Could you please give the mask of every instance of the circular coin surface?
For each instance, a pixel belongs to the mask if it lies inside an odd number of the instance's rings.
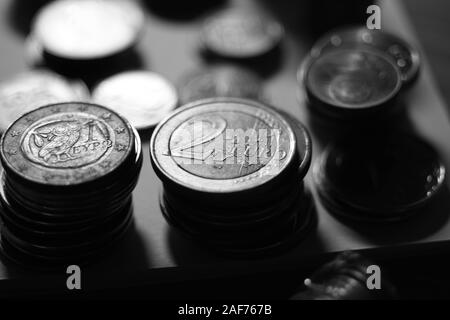
[[[245,69],[223,65],[195,71],[187,75],[183,80],[179,90],[180,100],[182,105],[199,100],[209,98],[224,97],[243,98],[256,100],[260,100],[263,96],[261,79],[254,73]]]
[[[204,46],[209,50],[221,56],[232,58],[251,58],[263,55],[275,48],[282,40],[284,33],[284,29],[280,24],[269,17],[244,10],[235,10],[231,9],[220,12],[206,20],[203,27],[202,38]]]
[[[62,77],[57,74],[41,70],[35,70],[16,75],[16,76],[0,84],[0,108],[2,116],[0,119],[0,132],[4,132],[9,125],[21,116],[27,112],[42,106],[56,103],[77,101],[85,99],[87,94],[81,85],[70,83]]]
[[[93,101],[98,104],[107,106],[127,118],[136,129],[147,129],[155,126],[173,110],[177,105],[178,99],[176,90],[170,82],[161,76],[155,73],[143,71],[129,71],[113,76],[101,82],[93,91]]]
[[[33,25],[33,32],[38,42],[42,44],[46,51],[56,56],[76,60],[92,59],[110,56],[120,52],[132,46],[136,41],[143,27],[144,19],[143,11],[134,1],[112,0],[105,1],[101,0],[61,0],[49,3],[39,11]]]
[[[315,59],[311,61],[306,72],[305,78],[307,90],[316,98],[328,105],[338,108],[353,109],[365,109],[381,105],[386,102],[395,97],[401,87],[401,81],[399,71],[391,61],[382,55],[377,53],[358,49],[344,49],[327,52]]]
[[[354,143],[337,144],[327,148],[314,171],[315,180],[332,193],[334,198],[364,212],[384,213],[405,211],[414,209],[425,203],[440,190],[445,180],[446,170],[435,151],[423,141],[407,135],[400,134],[383,142],[371,142],[364,146]]]
[[[78,185],[105,176],[116,169],[128,156],[134,146],[134,140],[133,129],[127,121],[113,111],[101,106],[84,103],[64,103],[43,107],[25,114],[10,126],[1,139],[0,154],[4,169],[15,174],[26,180],[47,185]]]
[[[378,30],[371,30],[361,27],[354,27],[335,30],[325,35],[315,43],[312,49],[311,54],[316,57],[330,50],[354,46],[369,46],[384,52],[393,58],[400,71],[402,79],[405,83],[410,83],[414,81],[419,73],[421,61],[420,55],[417,49],[399,37],[387,32]]]
[[[150,145],[152,164],[163,181],[171,181],[190,189],[198,191],[216,193],[229,193],[243,191],[265,184],[289,167],[294,157],[296,146],[296,140],[290,125],[274,110],[259,103],[250,100],[230,99],[211,99],[193,103],[180,109],[158,126],[155,130]]]

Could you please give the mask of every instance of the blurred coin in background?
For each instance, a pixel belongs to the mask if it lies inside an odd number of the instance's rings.
[[[308,63],[303,65],[307,70],[300,72],[306,91],[310,105],[315,112],[341,119],[359,119],[386,113],[392,109],[394,101],[400,91],[402,83],[399,71],[391,60],[383,53],[362,48],[346,48],[326,52],[322,55],[311,59]]]
[[[264,98],[262,81],[258,75],[251,71],[246,69],[229,65],[219,65],[194,71],[188,74],[183,78],[179,87],[180,103],[182,105],[199,100],[209,98],[221,97],[244,98],[256,100],[262,100]]]
[[[42,45],[45,51],[52,55],[63,58],[77,60],[97,59],[114,55],[125,50],[133,45],[137,40],[144,24],[144,15],[142,10],[135,1],[113,0],[109,1],[95,0],[58,0],[50,3],[41,9],[38,13],[33,24],[33,32],[37,39]]]
[[[176,90],[172,84],[160,75],[152,72],[142,71],[130,71],[115,75],[102,81],[93,90],[92,98],[94,102],[110,108],[127,118],[136,129],[148,129],[156,125],[177,106],[178,100],[178,96]]]
[[[369,30],[363,27],[353,27],[334,30],[326,34],[319,39],[312,48],[311,53],[315,58],[331,50],[342,48],[352,48],[364,46],[379,50],[391,57],[400,71],[404,84],[411,84],[416,80],[419,73],[421,61],[419,52],[414,46],[397,36],[387,32],[379,30]]]
[[[222,57],[237,59],[244,59],[253,58],[267,54],[278,46],[283,38],[284,34],[284,29],[281,24],[270,17],[262,14],[244,10],[229,9],[220,12],[207,19],[204,23],[202,31],[202,40],[204,48]]]
[[[19,74],[8,80],[0,83],[0,108],[2,116],[0,119],[0,132],[4,132],[11,123],[27,112],[31,111],[42,106],[54,103],[65,102],[84,101],[88,99],[88,91],[84,84],[80,81],[71,82],[59,75],[48,71],[40,70],[35,70]]]

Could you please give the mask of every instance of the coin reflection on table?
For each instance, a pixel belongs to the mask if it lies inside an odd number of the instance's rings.
[[[176,90],[172,84],[160,75],[155,73],[144,71],[130,71],[115,75],[99,83],[93,90],[92,98],[95,103],[107,106],[127,118],[136,129],[147,129],[155,126],[173,110],[177,106],[178,98]]]
[[[406,85],[410,85],[416,80],[419,73],[421,61],[419,52],[415,47],[401,38],[385,31],[377,30],[369,30],[363,27],[355,28],[338,29],[328,33],[320,38],[315,44],[311,50],[311,54],[316,57],[328,51],[340,48],[348,48],[367,47],[370,49],[375,49],[383,52],[392,58],[395,62],[400,71],[403,81]]]
[[[4,134],[1,141],[0,156],[3,167],[3,173],[0,188],[1,217],[3,222],[1,232],[3,253],[13,261],[30,268],[51,268],[64,266],[69,263],[84,264],[88,263],[100,255],[123,235],[131,221],[131,194],[136,184],[142,164],[142,155],[139,136],[127,121],[112,111],[101,106],[84,103],[64,103],[46,106],[26,114],[13,123]]]
[[[442,188],[446,174],[446,170],[437,153],[427,144],[418,138],[404,134],[399,133],[364,141],[349,139],[328,147],[322,155],[314,169],[314,177],[321,199],[330,212],[342,217],[360,221],[395,221],[405,219],[418,212],[435,197]]]
[[[93,0],[58,0],[50,3],[42,8],[38,13],[33,25],[33,34],[42,45],[45,51],[56,57],[74,60],[85,60],[102,58],[114,55],[127,49],[135,44],[142,30],[144,22],[144,14],[135,1],[113,0],[109,1]]]
[[[34,70],[19,74],[1,83],[0,84],[0,108],[2,115],[0,119],[0,133],[5,131],[10,124],[24,114],[39,107],[53,103],[75,101],[87,101],[88,91],[84,84],[80,81],[69,82],[64,78],[57,74],[48,71],[40,70]]]
[[[275,253],[295,246],[311,227],[313,220],[311,196],[303,184],[303,178],[308,170],[311,153],[311,145],[306,130],[293,130],[289,122],[272,108],[255,101],[227,98],[198,101],[179,109],[156,128],[153,134],[150,146],[152,165],[165,186],[161,199],[161,208],[167,221],[181,233],[219,252],[245,258],[253,256]],[[296,144],[297,139],[302,139],[303,143]],[[303,146],[304,150],[297,150],[298,146]]]
[[[253,58],[267,54],[279,45],[284,36],[284,28],[276,21],[268,16],[248,10],[232,10],[228,9],[219,12],[206,20],[203,27],[202,34],[202,41],[204,48],[220,56],[228,58],[244,59]]]
[[[191,72],[184,77],[179,87],[180,103],[182,105],[199,100],[209,98],[223,97],[242,98],[257,100],[262,100],[264,97],[262,81],[258,75],[251,71],[244,68],[228,65],[217,65],[198,70]]]

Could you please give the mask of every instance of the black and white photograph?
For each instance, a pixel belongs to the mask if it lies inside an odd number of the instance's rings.
[[[303,307],[313,300],[367,301],[450,300],[450,162],[450,18],[450,2],[443,0],[186,0],[0,0],[0,303],[8,301],[143,301],[158,304],[159,319],[298,319]],[[325,301],[315,307],[325,309]]]

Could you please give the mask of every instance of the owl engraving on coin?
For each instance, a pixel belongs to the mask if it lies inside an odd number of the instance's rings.
[[[114,132],[108,124],[98,119],[86,117],[84,114],[67,114],[64,121],[59,115],[55,120],[46,119],[45,123],[39,123],[29,129],[22,142],[22,149],[26,157],[31,161],[47,167],[59,168],[78,167],[87,165],[97,161],[106,155],[111,150],[114,140]]]
[[[6,170],[33,182],[55,185],[68,185],[77,184],[93,180],[98,177],[105,176],[117,169],[126,160],[135,148],[134,139],[134,132],[129,122],[111,110],[101,106],[87,103],[63,103],[59,104],[46,106],[33,111],[16,120],[3,136],[0,150],[3,164]],[[109,114],[106,120],[104,114]]]

